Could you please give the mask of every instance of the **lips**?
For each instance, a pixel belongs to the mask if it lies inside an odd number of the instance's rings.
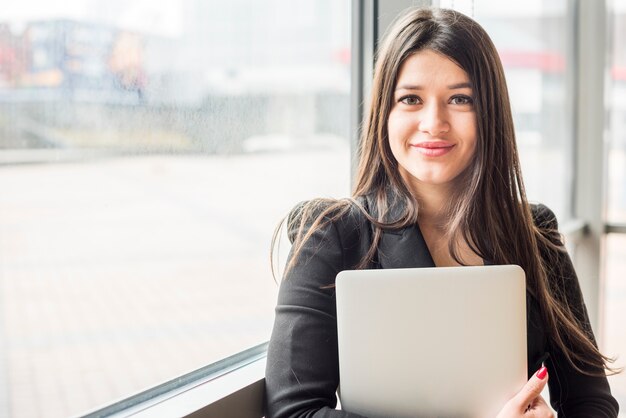
[[[410,146],[415,149],[421,154],[425,156],[432,157],[439,157],[444,155],[451,151],[455,146],[455,144],[451,144],[447,142],[441,141],[425,141],[415,144],[411,144]]]

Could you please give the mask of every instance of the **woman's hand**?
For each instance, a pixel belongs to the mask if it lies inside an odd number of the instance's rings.
[[[548,379],[547,371],[546,367],[542,367],[513,398],[508,401],[496,417],[499,418],[515,418],[519,417],[554,418],[555,416],[553,411],[540,394],[547,383]]]

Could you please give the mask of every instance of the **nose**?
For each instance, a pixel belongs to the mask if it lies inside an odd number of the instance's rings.
[[[434,137],[436,137],[443,133],[448,132],[450,127],[445,110],[440,104],[431,102],[429,105],[424,107],[420,113],[419,130],[429,134]]]

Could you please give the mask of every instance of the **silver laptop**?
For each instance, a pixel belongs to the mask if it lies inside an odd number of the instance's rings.
[[[342,409],[371,417],[494,417],[501,408],[527,381],[526,301],[525,273],[518,265],[494,266],[367,270],[339,272],[336,282],[336,293],[340,379],[339,394]]]

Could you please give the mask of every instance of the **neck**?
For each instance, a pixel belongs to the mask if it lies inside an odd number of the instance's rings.
[[[446,209],[452,196],[452,184],[444,184],[436,185],[423,183],[413,179],[409,184],[411,192],[417,199],[419,206],[419,223],[430,227],[443,228],[446,224]]]

